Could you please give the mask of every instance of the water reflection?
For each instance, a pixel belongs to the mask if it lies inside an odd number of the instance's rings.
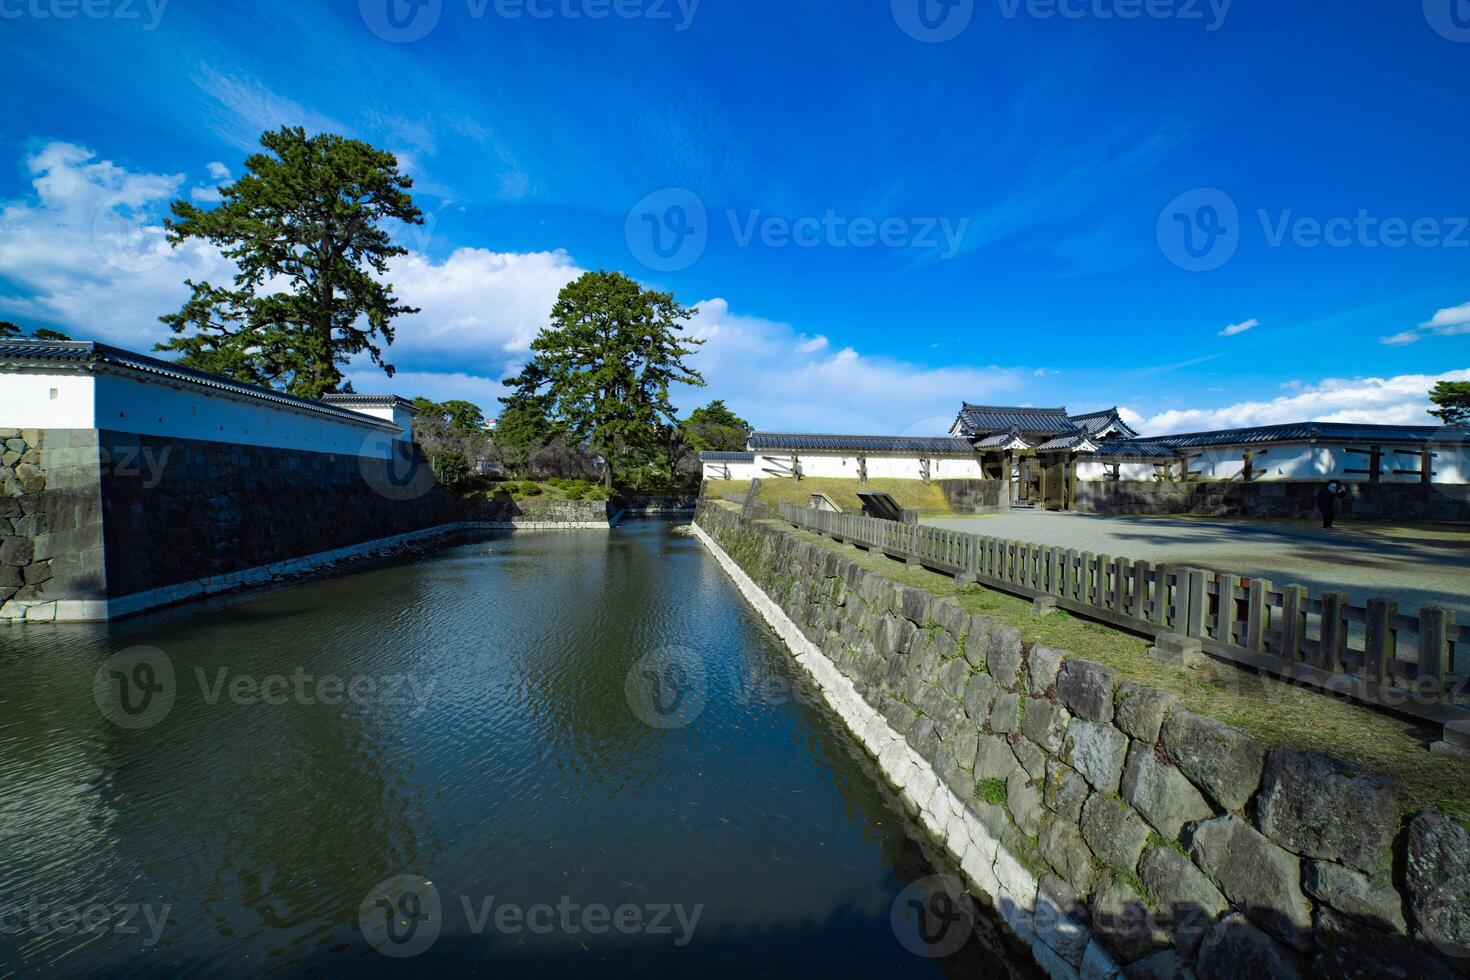
[[[934,870],[861,753],[809,693],[786,655],[699,546],[660,522],[637,522],[608,533],[530,533],[459,544],[418,561],[275,592],[210,602],[105,626],[11,627],[0,638],[0,974],[38,970],[67,975],[181,973],[513,972],[525,976],[635,975],[653,971],[738,976],[844,972],[852,976],[1027,975],[1002,956],[984,920],[978,938],[941,963],[905,951],[889,925],[890,908],[905,884]],[[92,677],[113,653],[142,644],[162,650],[176,674],[173,706],[157,725],[130,731],[108,721],[93,698]],[[679,649],[707,667],[703,707],[686,725],[659,729],[640,721],[624,695],[628,673],[650,649]],[[397,875],[429,881],[440,906],[433,940],[419,956],[390,960],[370,946],[358,914],[376,887]],[[486,910],[559,906],[634,908],[641,930],[509,927]],[[137,931],[117,929],[116,914],[89,932],[55,911],[131,907]],[[654,928],[659,908],[699,912],[688,942]],[[415,897],[388,912],[414,922],[425,907]],[[163,924],[153,943],[148,914]]]

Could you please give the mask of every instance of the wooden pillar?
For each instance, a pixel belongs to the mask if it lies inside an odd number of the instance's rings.
[[[858,469],[860,484],[866,487],[868,480],[866,455],[859,454],[857,458],[858,464]]]
[[[1421,451],[1421,483],[1427,485],[1432,482],[1433,468],[1433,457],[1434,455],[1430,447],[1426,446]]]
[[[1380,482],[1381,466],[1381,457],[1382,451],[1381,446],[1370,446],[1368,468],[1369,482],[1374,483]]]

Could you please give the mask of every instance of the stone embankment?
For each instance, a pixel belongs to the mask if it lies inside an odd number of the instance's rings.
[[[783,638],[919,820],[955,860],[972,892],[994,907],[1052,977],[1448,977],[1470,973],[1470,830],[1434,810],[1404,814],[1390,780],[1352,770],[1328,756],[1270,746],[1219,721],[1182,710],[1170,695],[1116,677],[1112,668],[1022,640],[1020,633],[947,599],[901,585],[769,523],[748,520],[717,502],[704,501],[695,530]]]

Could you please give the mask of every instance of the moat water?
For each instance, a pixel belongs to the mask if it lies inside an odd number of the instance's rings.
[[[856,744],[809,691],[797,666],[700,545],[666,522],[645,520],[604,532],[521,533],[448,546],[420,559],[284,589],[188,606],[108,625],[0,627],[0,976],[463,974],[524,977],[1033,976],[1026,956],[1005,953],[983,912],[957,943],[916,918],[911,901],[942,874]]]

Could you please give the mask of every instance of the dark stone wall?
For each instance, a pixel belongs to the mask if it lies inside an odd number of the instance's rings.
[[[1326,481],[1260,481],[1253,483],[1206,481],[1186,483],[1163,483],[1144,481],[1078,482],[1076,510],[1085,513],[1116,514],[1176,514],[1281,518],[1309,518],[1318,516],[1314,496]],[[1342,516],[1349,519],[1395,521],[1470,521],[1470,486],[1453,484],[1344,483],[1349,495],[1339,505]]]
[[[106,592],[102,555],[102,523],[98,465],[99,451],[97,435],[93,430],[48,430],[0,428],[0,546],[0,619],[54,619],[56,598],[101,600]]]
[[[103,460],[100,479],[108,597],[118,597],[355,545],[464,519],[463,510],[438,484],[425,462],[406,445],[404,457],[393,462],[341,455],[102,431],[98,435]]]
[[[952,511],[958,514],[986,514],[1010,510],[1010,482],[1003,480],[936,480]]]

